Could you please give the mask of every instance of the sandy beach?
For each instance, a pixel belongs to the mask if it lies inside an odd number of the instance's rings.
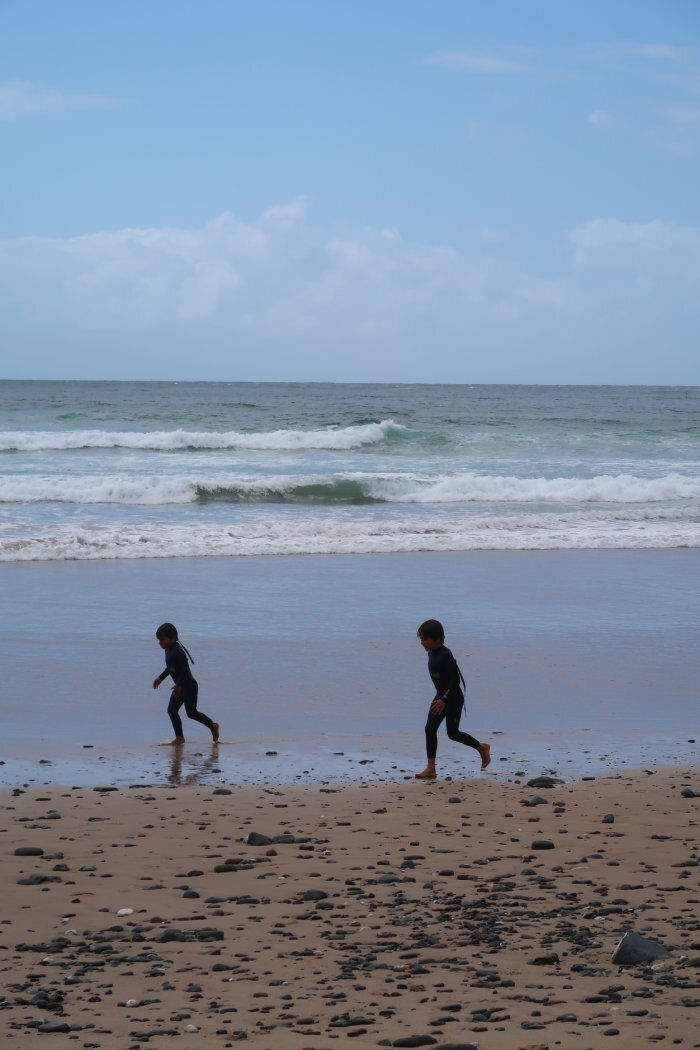
[[[660,1044],[698,1047],[700,912],[697,776],[681,767],[600,775],[570,783],[528,786],[526,776],[402,783],[250,787],[16,788],[2,793],[2,1006],[6,1039],[64,1048],[184,1047],[228,1047],[239,1041],[271,1050],[333,1047],[351,1039],[353,1047],[421,1046],[536,1050]],[[669,954],[648,964],[621,966],[612,962],[613,950],[627,930],[665,947]]]

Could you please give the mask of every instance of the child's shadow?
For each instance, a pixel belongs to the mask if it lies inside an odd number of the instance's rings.
[[[200,752],[195,754],[191,759],[184,755],[182,747],[172,747],[170,756],[171,760],[169,773],[167,778],[169,783],[174,786],[183,786],[199,784],[216,768],[219,757],[218,743],[212,743],[211,752],[206,754]],[[187,770],[183,773],[183,764]]]

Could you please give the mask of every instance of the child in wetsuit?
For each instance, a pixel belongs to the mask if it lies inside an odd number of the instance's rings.
[[[490,746],[486,743],[481,743],[469,734],[460,731],[459,725],[464,705],[464,695],[460,682],[463,678],[451,651],[444,644],[444,629],[439,621],[432,619],[424,622],[418,629],[417,634],[424,649],[428,654],[428,670],[436,688],[436,694],[431,703],[425,727],[427,759],[426,768],[415,776],[419,779],[434,779],[436,775],[437,731],[444,718],[448,737],[477,750],[481,758],[481,770],[486,769],[490,763]]]
[[[207,726],[210,730],[215,744],[219,739],[220,726],[205,714],[197,711],[198,684],[191,672],[189,664],[193,662],[189,653],[178,639],[177,629],[170,623],[164,623],[157,628],[156,637],[165,654],[166,666],[163,672],[152,681],[153,689],[157,689],[163,680],[170,674],[174,682],[167,710],[175,733],[175,738],[170,744],[177,746],[185,743],[182,724],[179,712],[183,704],[188,717]]]

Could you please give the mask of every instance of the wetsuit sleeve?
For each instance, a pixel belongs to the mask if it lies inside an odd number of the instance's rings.
[[[188,669],[186,655],[179,647],[175,647],[175,651],[169,653],[168,659],[166,667],[159,677],[159,681],[163,681],[166,677],[171,676],[175,684],[179,684],[180,680],[185,676]]]
[[[460,692],[460,679],[458,666],[456,661],[451,654],[445,653],[442,671],[442,679],[447,681],[447,686],[444,690],[443,694],[439,698],[445,702],[452,696]]]

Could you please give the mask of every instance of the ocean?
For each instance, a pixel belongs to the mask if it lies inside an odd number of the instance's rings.
[[[700,389],[693,387],[616,387],[128,382],[1,381],[0,387],[0,561],[27,561],[440,551],[700,547]]]
[[[415,629],[426,617],[439,617],[467,679],[466,730],[493,745],[492,776],[553,772],[566,777],[618,768],[696,761],[700,515],[700,392],[693,388],[619,388],[183,383],[3,382],[0,386],[0,636],[4,641],[0,784],[256,783],[362,777],[409,778],[424,765],[423,722],[433,692]],[[158,746],[172,735],[165,711],[169,691],[150,688],[164,661],[153,632],[162,621],[174,621],[195,659],[201,709],[222,724],[222,743],[213,749],[205,727],[185,720],[185,749]],[[474,753],[441,735],[437,762],[443,775],[480,776]]]

